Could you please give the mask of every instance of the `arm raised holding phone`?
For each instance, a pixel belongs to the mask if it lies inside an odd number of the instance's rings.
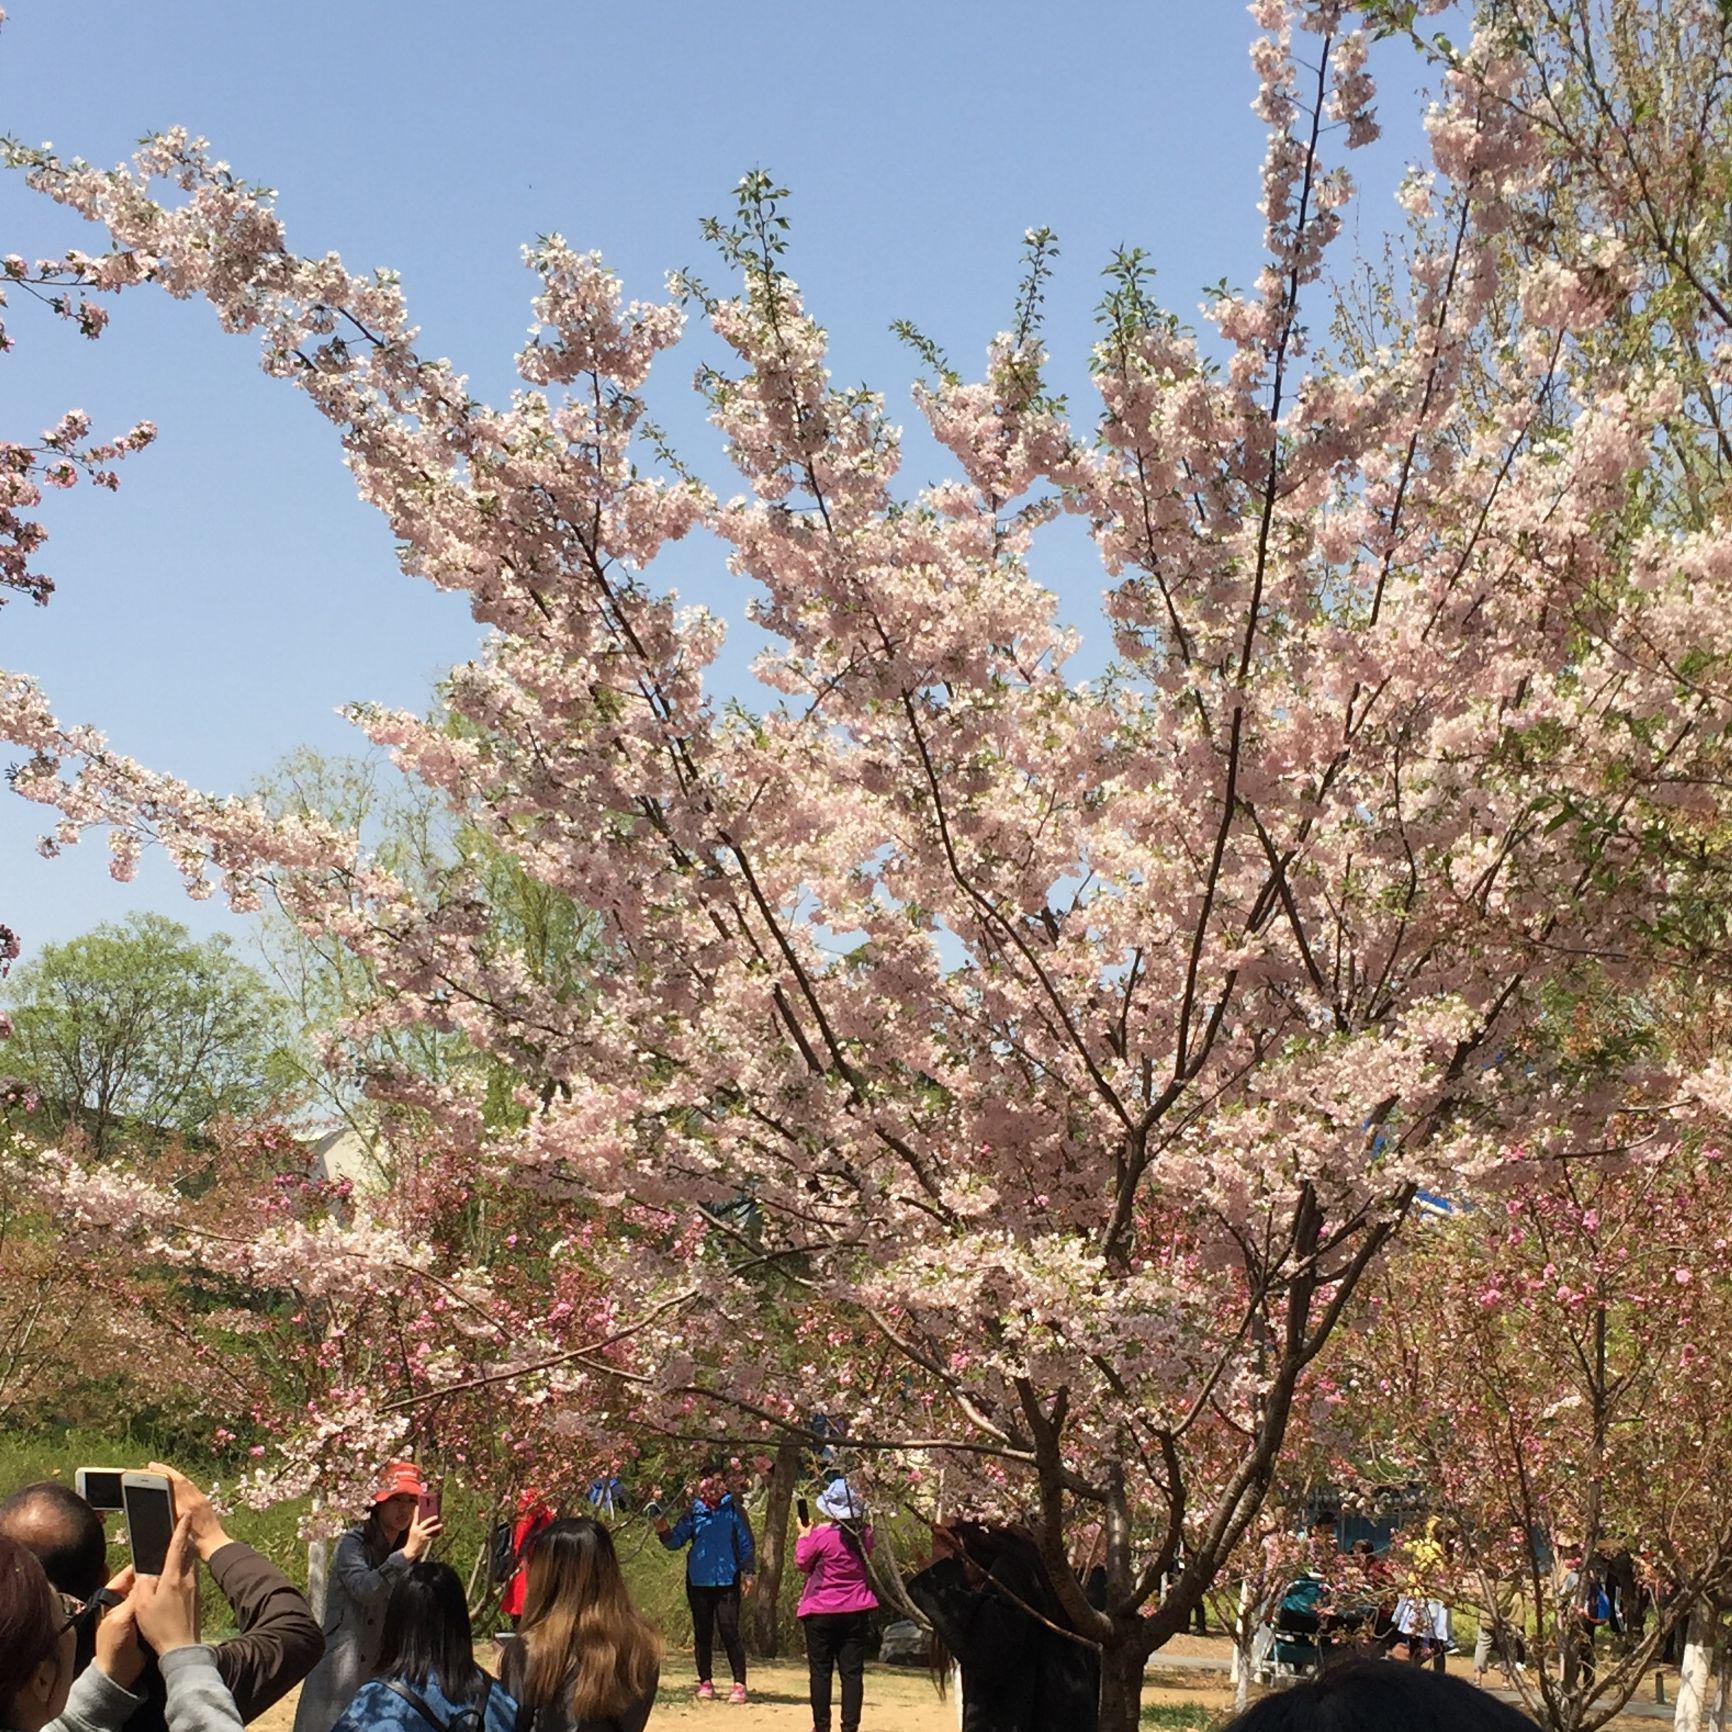
[[[178,1517],[160,1575],[138,1575],[128,1598],[139,1635],[154,1651],[166,1688],[166,1721],[169,1732],[238,1732],[243,1723],[234,1698],[218,1669],[216,1650],[200,1642],[197,1596],[198,1547],[193,1535],[193,1518],[190,1513]]]
[[[166,1483],[176,1516],[185,1522],[196,1559],[202,1559],[233,1611],[238,1634],[214,1646],[215,1660],[220,1678],[231,1694],[243,1722],[256,1719],[310,1673],[324,1650],[324,1637],[305,1598],[283,1572],[252,1547],[233,1540],[209,1496],[188,1477],[167,1463],[151,1462],[149,1472]],[[162,1691],[147,1678],[148,1703],[128,1726],[128,1732],[159,1732],[167,1723]]]
[[[242,1722],[232,1696],[218,1673],[214,1650],[200,1642],[197,1603],[197,1549],[191,1535],[191,1518],[183,1516],[172,1530],[157,1573],[139,1574],[130,1568],[109,1582],[104,1599],[122,1596],[104,1612],[95,1634],[95,1663],[74,1682],[62,1713],[42,1732],[121,1732],[148,1703],[135,1690],[145,1676],[152,1649],[166,1692],[167,1732],[240,1732]]]

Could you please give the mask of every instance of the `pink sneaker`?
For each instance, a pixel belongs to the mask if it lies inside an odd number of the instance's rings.
[[[747,1691],[745,1685],[740,1683],[735,1683],[731,1689],[728,1700],[731,1705],[744,1705],[747,1701]]]
[[[696,1693],[697,1700],[714,1700],[716,1695],[712,1681],[704,1680],[699,1683]]]

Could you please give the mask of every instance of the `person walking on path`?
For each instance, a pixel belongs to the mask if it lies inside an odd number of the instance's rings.
[[[733,1681],[729,1702],[742,1705],[747,1699],[745,1654],[739,1631],[742,1593],[749,1590],[756,1549],[749,1524],[719,1473],[700,1480],[690,1509],[674,1525],[658,1514],[655,1527],[663,1546],[672,1552],[691,1547],[687,1562],[687,1595],[692,1617],[699,1700],[713,1699],[713,1641],[718,1630],[730,1665]]]
[[[877,1599],[869,1583],[866,1559],[874,1544],[872,1528],[865,1523],[865,1508],[845,1479],[837,1477],[816,1501],[818,1523],[800,1522],[795,1554],[797,1566],[806,1577],[798,1609],[807,1649],[814,1732],[831,1732],[832,1675],[839,1671],[841,1679],[841,1732],[859,1732],[863,1702],[864,1665]]]
[[[501,1678],[528,1718],[518,1732],[642,1732],[656,1700],[662,1650],[660,1636],[633,1606],[608,1529],[590,1517],[557,1519],[532,1541],[528,1561],[527,1596],[519,1635],[504,1645]]]
[[[438,1518],[419,1519],[416,1508],[427,1487],[419,1469],[409,1461],[391,1462],[375,1490],[369,1516],[338,1539],[330,1567],[324,1623],[325,1655],[303,1683],[293,1732],[329,1732],[362,1685],[377,1677],[386,1606],[396,1578],[424,1556],[442,1528]]]

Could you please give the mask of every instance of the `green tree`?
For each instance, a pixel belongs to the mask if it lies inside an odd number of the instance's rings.
[[[9,1069],[41,1095],[41,1117],[51,1131],[81,1121],[101,1155],[128,1136],[197,1133],[221,1115],[242,1116],[286,1108],[292,1076],[286,1052],[282,1002],[221,934],[198,942],[185,926],[157,914],[134,914],[121,924],[105,924],[64,944],[50,945],[13,975],[5,990],[16,1031],[5,1052]]]
[[[567,1000],[583,995],[607,959],[595,916],[563,894],[537,881],[493,838],[433,794],[392,773],[378,757],[331,755],[302,747],[284,759],[257,787],[257,797],[274,816],[322,819],[358,835],[375,860],[434,904],[475,910],[487,935],[482,948],[514,959],[531,979]],[[266,973],[287,1002],[299,1082],[323,1112],[341,1119],[371,1141],[379,1130],[376,1106],[364,1093],[368,1074],[386,1069],[437,1081],[477,1067],[486,1075],[486,1114],[490,1123],[520,1122],[528,1115],[516,1099],[520,1071],[495,1055],[479,1052],[458,1033],[430,1018],[405,1026],[387,1020],[362,1043],[350,1038],[351,1065],[335,1069],[326,1062],[325,1043],[334,1030],[364,1016],[392,991],[368,962],[332,933],[299,922],[271,891],[265,898],[258,941]],[[366,899],[356,884],[351,907],[364,912]]]

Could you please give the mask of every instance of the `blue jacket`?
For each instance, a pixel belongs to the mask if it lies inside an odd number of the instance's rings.
[[[333,1732],[438,1732],[418,1710],[380,1680],[364,1683],[337,1722]],[[484,1732],[514,1732],[518,1704],[499,1683],[494,1682],[487,1699]],[[444,1725],[449,1725],[465,1710],[446,1696],[431,1679],[425,1688],[411,1686]]]
[[[752,1532],[744,1514],[727,1493],[714,1509],[696,1499],[690,1510],[661,1537],[661,1542],[670,1552],[691,1545],[687,1566],[688,1582],[699,1587],[727,1587],[752,1570],[755,1559],[755,1546]]]

